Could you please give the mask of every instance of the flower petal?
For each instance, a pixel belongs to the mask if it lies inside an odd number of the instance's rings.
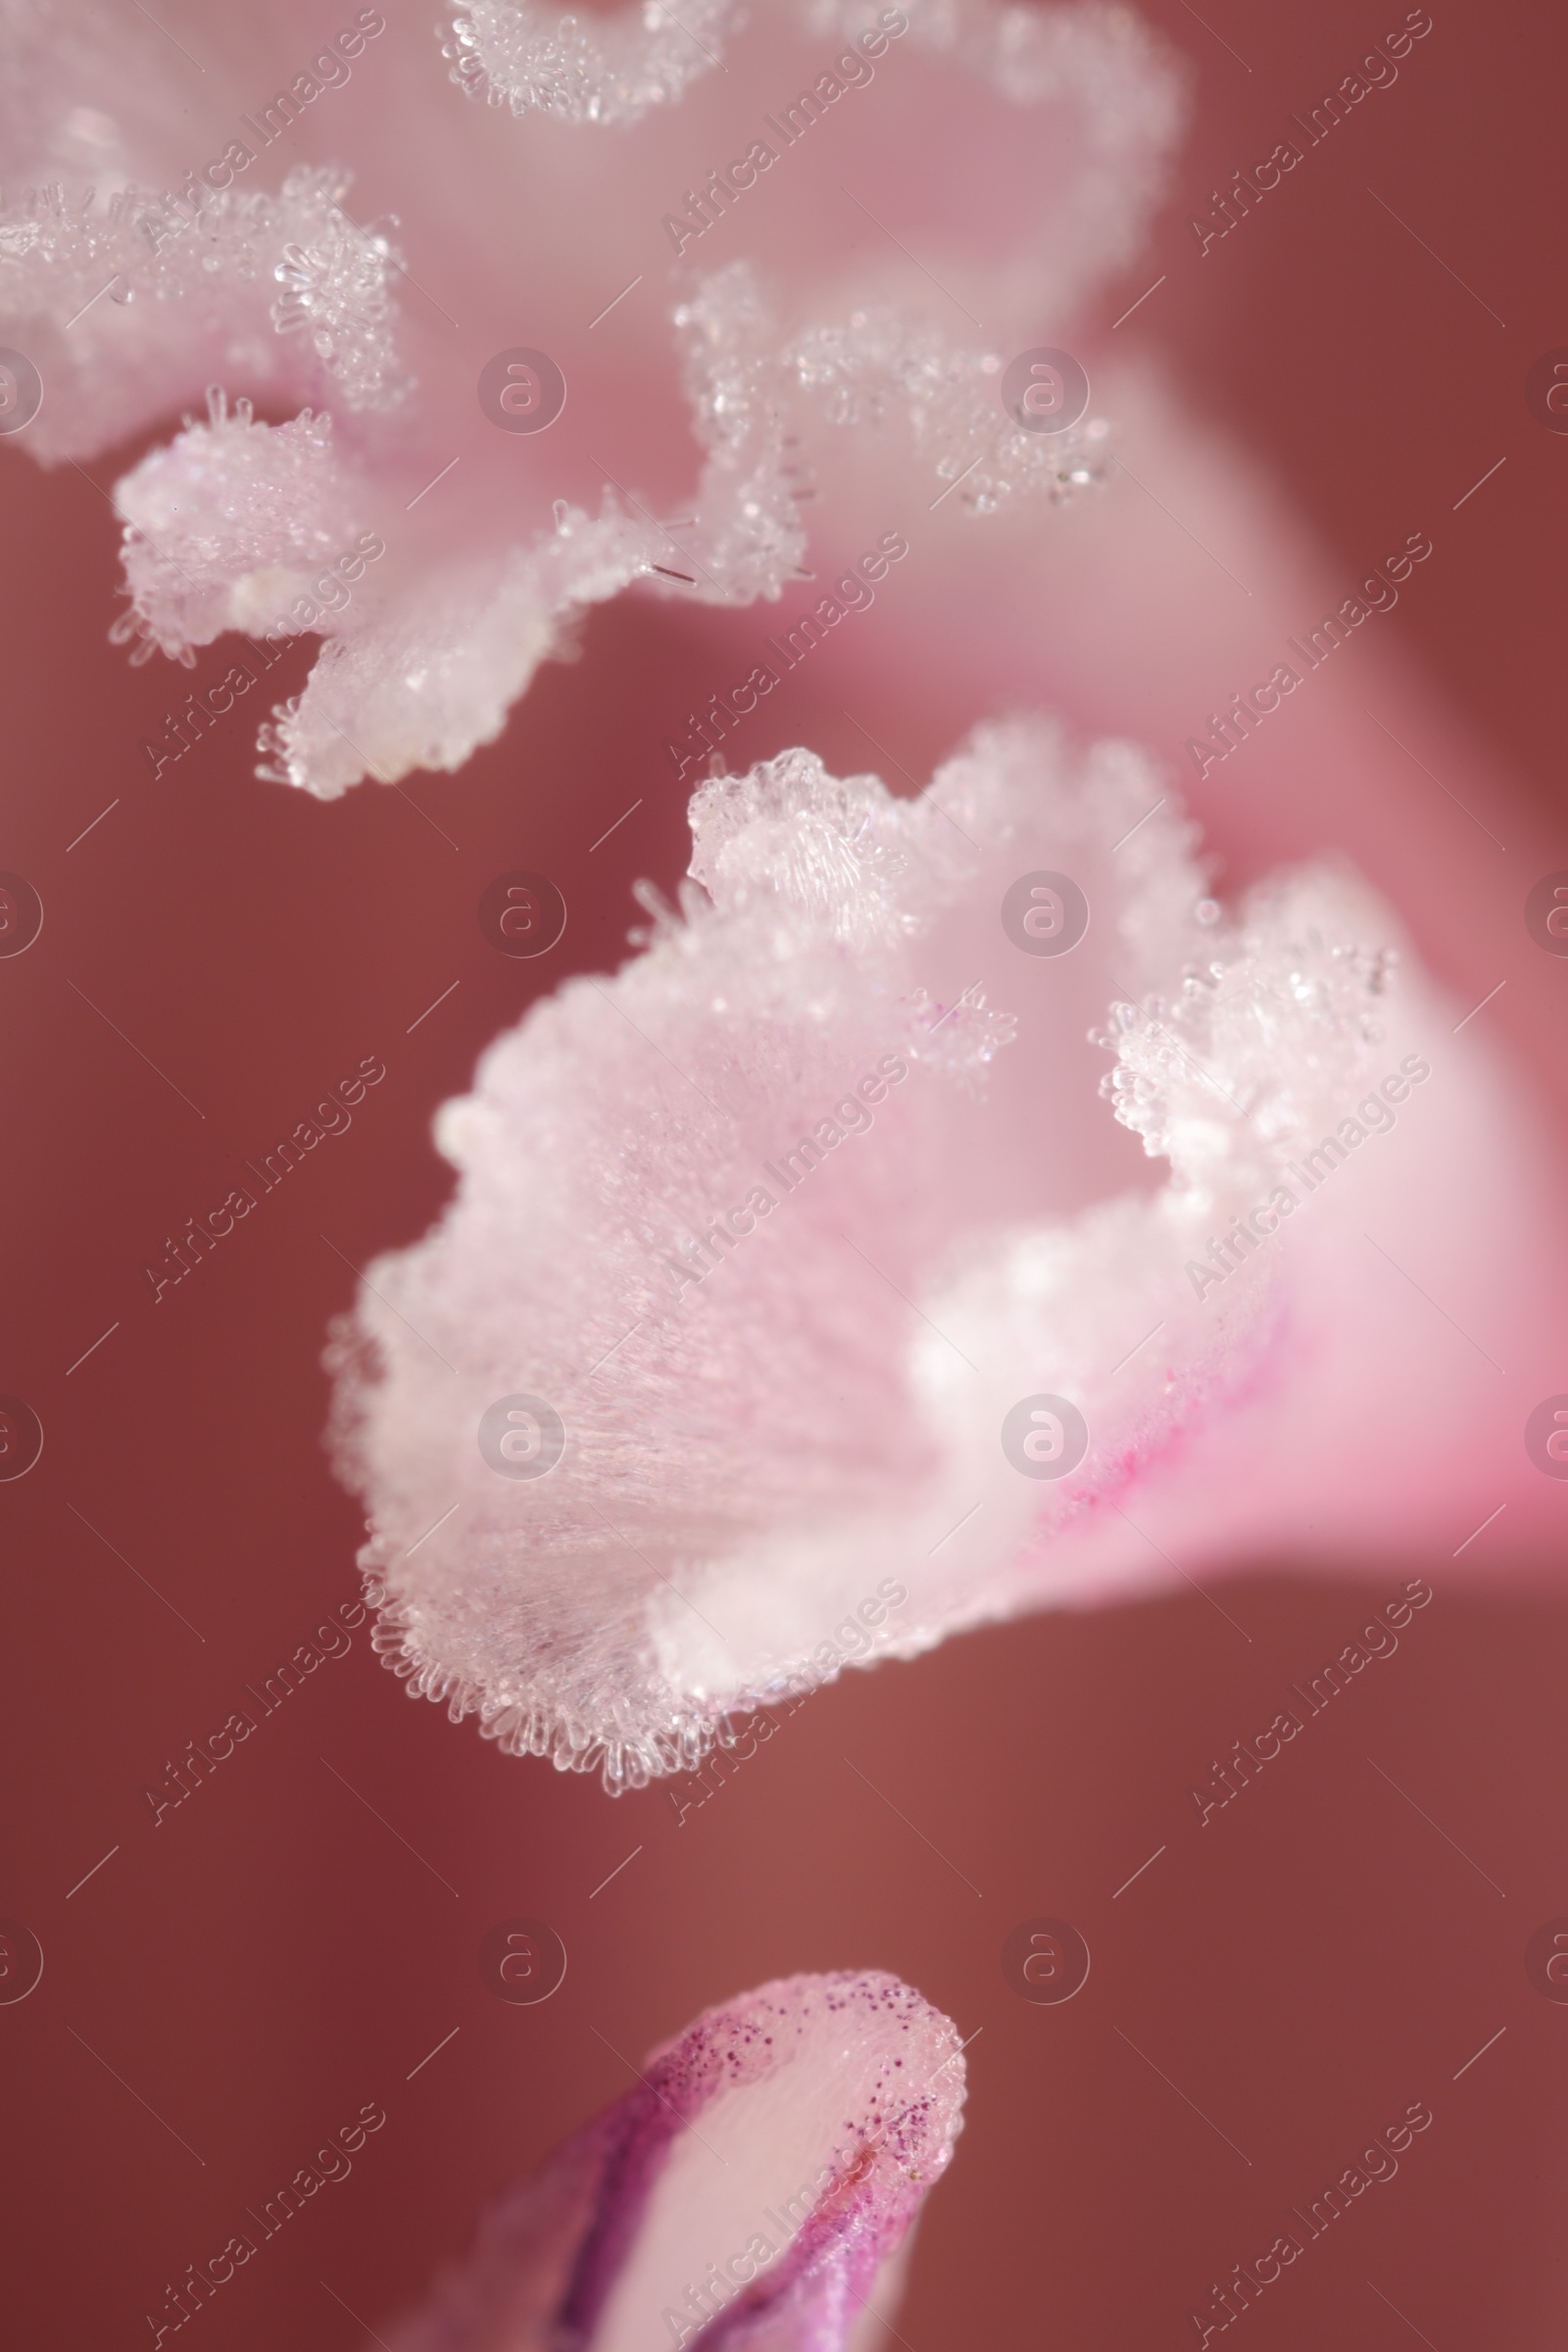
[[[440,2284],[425,2311],[394,2331],[392,2352],[547,2352],[566,2341],[588,2352],[646,2352],[654,2343],[766,2352],[844,2352],[868,2305],[884,2309],[891,2268],[925,2196],[948,2165],[960,2125],[965,2067],[955,2028],[910,1988],[886,1973],[845,1973],[781,1979],[702,2015],[679,2038],[646,2059],[639,2085],[559,2150],[536,2179],[513,2190],[487,2217],[469,2261]]]
[[[264,728],[265,774],[330,798],[367,773],[392,783],[418,764],[455,768],[487,740],[583,608],[626,590],[736,607],[808,576],[804,523],[819,466],[900,419],[920,463],[973,514],[1041,493],[1057,505],[1104,477],[1106,422],[1096,413],[1054,436],[1019,429],[996,396],[1005,357],[1130,253],[1157,189],[1180,104],[1168,61],[1126,11],[919,2],[906,12],[812,3],[743,15],[727,0],[585,18],[513,0],[484,0],[456,20],[447,46],[452,78],[529,121],[467,123],[434,58],[368,33],[352,67],[329,48],[269,103],[258,91],[274,67],[244,31],[171,0],[162,74],[136,71],[134,42],[79,0],[40,38],[17,39],[0,167],[35,189],[0,218],[0,329],[45,386],[22,442],[47,462],[91,456],[221,385],[236,403],[310,404],[315,433],[335,426],[334,479],[280,478],[257,426],[217,465],[199,424],[123,485],[135,618],[121,629],[184,660],[225,601],[168,594],[178,554],[147,518],[159,482],[182,488],[178,539],[233,550],[250,474],[269,472],[289,542],[316,545],[345,505],[387,546],[374,590],[334,613],[317,674]],[[519,314],[561,383],[547,442],[499,431],[482,369],[516,357]],[[220,157],[180,169],[199,51],[202,117],[237,132]],[[271,193],[268,150],[287,130],[334,159],[296,167]],[[844,185],[842,144],[824,124],[835,108],[856,120],[856,169],[874,204]],[[406,207],[362,225],[344,201],[359,181]],[[934,120],[962,169],[914,168]],[[519,312],[515,222],[548,219],[550,237],[530,240]],[[687,189],[695,153],[728,157],[744,124],[743,152]],[[691,481],[693,430],[707,462]]]
[[[572,123],[620,124],[636,123],[651,107],[675,103],[693,79],[715,69],[721,60],[716,44],[740,14],[733,0],[690,0],[679,23],[665,10],[627,6],[609,16],[584,19],[573,11],[523,0],[472,0],[454,20],[444,53],[452,62],[452,78],[469,94],[520,117],[534,109]]]
[[[1362,1331],[1337,1345],[1348,1286],[1367,1280],[1363,1226],[1422,1254],[1461,1218],[1535,1248],[1530,1143],[1501,1087],[1399,951],[1396,920],[1350,874],[1318,868],[1260,887],[1228,921],[1205,893],[1186,825],[1149,764],[1127,746],[1077,754],[1040,722],[988,728],[912,803],[794,753],[698,794],[687,906],[613,981],[574,980],[485,1054],[474,1095],[442,1110],[437,1141],[462,1173],[456,1199],[427,1241],[373,1267],[339,1349],[339,1460],[371,1508],[368,1569],[389,1664],[508,1746],[629,1785],[694,1760],[729,1712],[1009,1610],[1165,1579],[1172,1564],[1141,1525],[1133,1489],[1179,1514],[1205,1551],[1284,1541],[1301,1494],[1320,1486],[1323,1431],[1365,1427],[1333,1528],[1409,1530],[1409,1496],[1386,1479],[1377,1437],[1408,1394],[1427,1426],[1426,1507],[1462,1513],[1476,1469],[1442,1434],[1460,1409],[1397,1342]],[[1213,1471],[1237,1420],[1250,1428],[1251,1466]],[[1080,936],[1051,935],[1076,892]],[[1476,1154],[1477,1120],[1499,1146]]]

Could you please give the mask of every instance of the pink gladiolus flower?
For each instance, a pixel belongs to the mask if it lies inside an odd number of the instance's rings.
[[[894,1976],[845,1972],[779,1980],[704,2014],[679,2037],[645,2060],[640,2084],[559,2149],[539,2177],[512,2191],[486,2219],[473,2254],[393,2336],[394,2352],[545,2352],[566,2340],[588,2352],[646,2352],[653,2344],[760,2352],[833,2352],[873,2339],[899,2285],[900,2250],[928,2191],[946,2169],[960,2126],[965,2065],[954,2026]]]
[[[74,462],[222,392],[120,483],[129,600],[121,634],[181,660],[229,629],[326,641],[307,688],[264,728],[268,773],[330,798],[360,776],[462,764],[591,604],[626,590],[717,609],[791,592],[781,652],[671,730],[672,772],[695,785],[809,652],[796,695],[837,714],[858,612],[897,564],[899,684],[957,741],[985,710],[1052,709],[1066,728],[985,729],[917,805],[792,755],[698,797],[697,891],[616,981],[575,984],[497,1049],[441,1128],[463,1186],[438,1233],[375,1278],[408,1324],[367,1296],[343,1366],[340,1457],[368,1496],[389,1661],[503,1741],[632,1783],[694,1758],[733,1707],[998,1614],[1283,1551],[1361,1560],[1463,1545],[1506,1506],[1487,1556],[1540,1559],[1552,1498],[1518,1443],[1525,1407],[1561,1384],[1549,1342],[1564,1273],[1540,1115],[1475,1018],[1503,983],[1470,931],[1433,912],[1470,900],[1482,835],[1468,777],[1425,759],[1444,719],[1372,640],[1438,547],[1423,526],[1334,588],[1265,486],[1109,337],[1084,335],[1092,398],[1059,433],[1003,397],[1008,368],[1087,316],[1097,284],[1134,253],[1178,118],[1171,70],[1125,14],[824,0],[768,9],[584,16],[485,0],[422,54],[369,9],[334,47],[300,8],[272,16],[268,43],[176,7],[155,76],[142,27],[81,10],[14,13],[6,177],[35,185],[0,219],[0,326],[43,386],[20,445]],[[1221,914],[1177,817],[1171,760],[1213,839],[1266,882]],[[1429,1318],[1516,1387],[1476,1404]],[[824,1156],[797,1186],[759,1173],[806,1142]],[[1316,863],[1325,839],[1354,856],[1383,896]],[[301,72],[273,93],[275,38],[298,24]],[[278,172],[268,153],[289,120],[312,159]],[[205,163],[186,152],[197,97],[215,143]]]

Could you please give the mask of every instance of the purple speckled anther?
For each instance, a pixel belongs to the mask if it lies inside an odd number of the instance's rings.
[[[965,2068],[956,2028],[909,1986],[879,1971],[783,1978],[702,2015],[681,2036],[647,2058],[639,2085],[563,2145],[535,2178],[507,2193],[484,2220],[473,2254],[440,2282],[426,2307],[392,2334],[393,2352],[649,2352],[667,2344],[702,2352],[843,2352],[877,2342],[897,2279],[889,2275],[925,2194],[947,2166],[960,2123]]]

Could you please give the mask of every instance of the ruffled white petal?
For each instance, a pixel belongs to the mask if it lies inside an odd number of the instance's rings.
[[[86,0],[51,10],[4,0],[0,167],[17,198],[0,216],[0,340],[38,372],[44,401],[18,440],[46,462],[88,459],[222,387],[230,422],[189,428],[122,484],[132,612],[119,633],[183,660],[224,626],[258,630],[279,593],[351,522],[388,549],[372,581],[320,623],[327,645],[304,693],[264,725],[262,773],[330,798],[367,774],[394,783],[418,764],[455,768],[485,741],[586,607],[629,589],[731,606],[777,596],[806,566],[808,500],[847,464],[865,489],[925,480],[978,516],[1039,494],[1054,505],[1105,479],[1109,428],[1095,405],[1060,433],[1021,430],[998,397],[1007,360],[1130,252],[1157,189],[1180,109],[1171,66],[1127,12],[916,0],[905,11],[815,1],[749,13],[720,0],[589,17],[499,0],[467,9],[447,40],[453,77],[529,122],[455,138],[439,67],[381,36],[268,97],[272,51],[175,0],[149,33]],[[568,288],[573,329],[566,406],[535,464],[505,464],[457,342],[459,317],[561,316]],[[649,455],[617,455],[612,485],[599,461],[607,385],[624,382],[623,312],[595,338],[582,318],[587,287],[614,313],[619,272],[639,324],[638,413]],[[379,193],[405,185],[416,261],[394,216],[358,220],[345,165],[299,164],[272,189],[269,151],[284,118],[315,152],[350,156]],[[726,153],[741,121],[763,142],[787,204],[730,164],[702,177],[693,156]],[[870,212],[845,186],[825,110],[853,113]],[[205,165],[188,161],[189,87],[200,80],[204,113],[237,137]],[[967,166],[935,204],[917,159],[938,126]],[[518,287],[512,222],[536,216],[553,224]],[[671,502],[669,456],[693,434],[704,457],[698,480]],[[420,152],[420,104],[430,107],[431,171],[410,181],[401,151]],[[298,412],[291,426],[249,425],[249,404]],[[624,220],[642,221],[656,250],[629,262]]]
[[[368,1569],[389,1662],[506,1744],[630,1784],[692,1759],[730,1710],[823,1679],[878,1648],[919,1649],[960,1625],[1078,1590],[1113,1501],[1262,1376],[1290,1298],[1281,1250],[1210,1251],[1399,1054],[1386,913],[1350,879],[1317,871],[1256,893],[1229,923],[1205,895],[1187,828],[1144,759],[1124,745],[1076,754],[1045,724],[988,727],[913,803],[794,753],[698,793],[687,903],[612,981],[574,980],[486,1054],[473,1095],[441,1112],[437,1140],[461,1172],[456,1200],[426,1242],[374,1267],[340,1355],[342,1462],[371,1507]],[[1039,876],[1071,878],[1087,899],[1089,929],[1069,954],[1035,956],[1004,920],[1009,892]],[[541,1475],[512,1476],[483,1447],[482,1416],[508,1398],[540,1399],[562,1422],[562,1450]],[[1063,1397],[1088,1425],[1082,1456],[1038,1479],[1005,1439],[1015,1406]]]

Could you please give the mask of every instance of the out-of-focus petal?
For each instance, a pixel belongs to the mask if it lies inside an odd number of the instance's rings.
[[[663,8],[626,6],[608,16],[588,16],[531,0],[471,0],[454,20],[444,54],[452,61],[452,76],[467,93],[521,117],[533,109],[568,122],[631,124],[654,107],[677,102],[691,81],[718,67],[724,33],[740,13],[732,0],[690,0],[679,21]]]
[[[487,0],[449,26],[448,66],[382,20],[343,57],[300,8],[274,11],[271,41],[173,0],[142,40],[86,0],[52,12],[6,0],[11,98],[0,118],[0,174],[28,190],[0,217],[0,333],[41,377],[44,403],[21,436],[45,462],[85,459],[220,390],[333,424],[336,482],[274,479],[277,527],[303,547],[347,504],[387,551],[373,589],[333,612],[318,672],[263,732],[268,773],[328,798],[368,773],[392,782],[417,764],[456,767],[486,740],[580,611],[632,585],[664,598],[738,606],[809,576],[807,526],[819,458],[894,415],[971,515],[1040,495],[1058,506],[1103,476],[1106,425],[1098,410],[1053,437],[1020,429],[997,398],[1002,369],[1039,315],[1061,316],[1131,250],[1157,187],[1180,107],[1172,68],[1129,12],[911,0],[908,10],[808,3],[744,13],[725,4],[588,17]],[[173,444],[185,540],[242,538],[247,481],[207,461],[198,424]],[[565,403],[536,434],[480,393],[485,368],[525,348],[558,372]],[[150,482],[123,484],[132,598],[144,603]],[[277,42],[293,24],[304,71],[272,93]],[[278,176],[269,150],[284,134],[319,159]],[[157,629],[140,637],[184,660],[189,646]],[[471,114],[449,80],[497,103]],[[850,186],[839,122],[856,124]],[[194,120],[218,153],[189,154]]]
[[[440,2283],[424,2311],[393,2331],[392,2352],[550,2352],[566,2342],[590,2352],[648,2352],[653,2345],[697,2346],[710,2352],[845,2352],[888,2309],[900,2248],[927,2193],[947,2167],[960,2126],[965,2067],[955,2027],[910,1988],[886,1973],[841,1974],[781,1979],[702,2015],[679,2038],[645,2059],[640,2084],[562,2147],[538,2177],[514,2190],[487,2216],[470,2258]]]

